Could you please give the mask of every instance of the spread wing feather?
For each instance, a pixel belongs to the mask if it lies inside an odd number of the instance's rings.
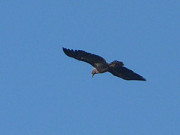
[[[109,70],[109,72],[116,76],[126,80],[139,80],[146,81],[146,79],[142,77],[142,76],[127,68],[123,66],[123,63],[118,61],[113,61],[115,62],[110,63]]]
[[[104,58],[101,57],[97,55],[85,52],[86,51],[78,50],[72,50],[64,48],[63,49],[64,53],[68,56],[76,59],[82,61],[86,62],[90,64],[95,67],[97,67],[98,63],[103,64],[107,64]]]

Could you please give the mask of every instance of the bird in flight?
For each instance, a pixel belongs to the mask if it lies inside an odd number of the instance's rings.
[[[92,65],[94,68],[92,72],[92,77],[96,74],[108,72],[112,73],[112,74],[125,80],[132,80],[145,81],[147,80],[140,75],[129,69],[125,67],[124,66],[123,62],[118,61],[116,60],[108,64],[105,59],[100,56],[86,52],[82,50],[75,50],[63,48],[64,53],[68,56],[76,59],[80,61],[83,61]]]

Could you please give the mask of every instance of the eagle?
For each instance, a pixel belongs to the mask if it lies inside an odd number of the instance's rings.
[[[94,68],[92,72],[92,77],[96,74],[102,73],[109,72],[115,76],[119,77],[125,80],[132,80],[145,81],[147,80],[140,75],[129,69],[124,66],[123,62],[119,61],[116,60],[110,63],[107,63],[105,59],[103,57],[93,54],[86,52],[82,50],[76,50],[68,49],[63,47],[63,51],[67,56],[71,57],[80,61],[83,61],[92,65]]]

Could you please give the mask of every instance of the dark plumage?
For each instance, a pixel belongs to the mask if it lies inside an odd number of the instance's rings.
[[[126,80],[136,80],[145,81],[147,80],[140,75],[125,67],[124,66],[123,62],[118,61],[116,60],[108,64],[105,59],[97,55],[85,52],[86,51],[78,50],[72,50],[64,48],[63,49],[64,53],[68,56],[76,59],[82,61],[86,62],[90,64],[95,68],[92,72],[92,76],[99,73],[109,72],[116,76]]]

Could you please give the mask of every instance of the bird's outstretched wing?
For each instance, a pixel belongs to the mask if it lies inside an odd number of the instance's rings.
[[[78,60],[86,62],[90,64],[95,67],[96,67],[100,64],[107,64],[104,58],[101,57],[97,55],[85,52],[86,51],[78,50],[72,50],[64,48],[63,49],[64,52],[67,56],[72,57]]]
[[[109,68],[109,72],[116,76],[126,80],[138,80],[145,81],[147,80],[140,75],[127,68],[122,65],[125,65],[121,62],[117,61],[112,61],[114,62],[110,63]]]

